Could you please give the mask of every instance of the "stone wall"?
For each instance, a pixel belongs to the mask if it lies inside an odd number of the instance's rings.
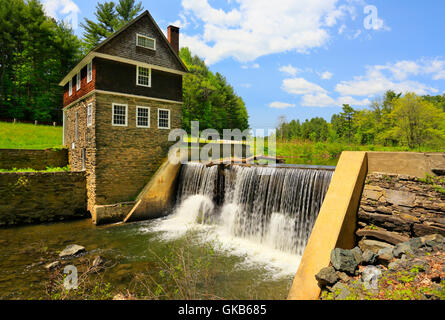
[[[169,148],[174,143],[168,141],[169,130],[159,129],[157,123],[158,108],[171,110],[171,120],[170,128],[181,128],[182,104],[157,102],[152,100],[117,96],[104,94],[96,94],[96,156],[95,163],[96,187],[95,196],[97,205],[106,205],[134,200],[145,186],[167,156]],[[112,103],[119,103],[128,104],[128,126],[112,126]],[[145,128],[136,127],[136,106],[143,106],[150,107],[150,128]]]
[[[20,169],[25,168],[29,168],[37,170],[43,170],[49,167],[64,167],[68,165],[68,149],[52,150],[54,149],[43,150],[10,149],[0,149],[0,169],[11,169],[15,168]]]
[[[95,202],[95,178],[96,144],[96,125],[95,121],[96,105],[96,94],[88,96],[64,110],[65,118],[65,123],[64,140],[65,144],[69,149],[69,161],[72,171],[85,171],[88,195],[88,209],[92,212]],[[92,105],[92,110],[93,114],[91,126],[87,126],[87,105],[91,103]],[[83,164],[82,157],[82,149],[85,149],[85,159]],[[78,133],[76,138],[76,113],[77,115],[77,129]]]
[[[27,172],[25,173],[0,173],[0,226],[10,226],[33,223],[50,222],[89,216],[86,205],[87,201],[86,196],[86,189],[85,176],[84,172]]]
[[[413,176],[377,173],[371,173],[367,176],[358,214],[358,229],[355,234],[360,238],[364,238],[380,240],[394,244],[406,241],[410,238],[433,234],[440,234],[445,235],[445,195],[437,190],[430,184],[424,182]]]

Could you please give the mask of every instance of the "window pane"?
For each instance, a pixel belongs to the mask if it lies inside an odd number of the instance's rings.
[[[149,127],[149,109],[147,108],[138,108],[137,111],[137,126],[145,127]]]
[[[155,41],[152,39],[147,38],[142,36],[138,36],[138,45],[147,48],[154,49],[155,45]]]
[[[168,128],[169,126],[169,111],[167,110],[159,110],[158,119],[158,124],[159,128]]]
[[[150,74],[150,70],[147,68],[142,67],[138,67],[138,83],[139,85],[148,86],[150,85],[150,80],[149,82]]]
[[[126,125],[126,106],[119,105],[115,105],[113,109],[113,124],[118,125]]]

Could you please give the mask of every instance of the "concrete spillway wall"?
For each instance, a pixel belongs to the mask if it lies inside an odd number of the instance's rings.
[[[355,234],[357,222],[357,213],[367,173],[379,172],[384,173],[394,173],[414,176],[422,178],[427,174],[432,174],[434,169],[445,169],[445,153],[415,153],[393,152],[343,152],[339,161],[324,201],[306,247],[287,299],[304,300],[317,300],[321,292],[314,275],[321,269],[329,265],[331,251],[335,248],[351,249],[356,245]]]

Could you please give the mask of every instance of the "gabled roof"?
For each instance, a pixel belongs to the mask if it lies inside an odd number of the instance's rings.
[[[93,58],[102,54],[96,52],[110,41],[118,36],[130,27],[146,16],[148,17],[156,28],[161,37],[166,44],[172,54],[176,59],[179,63],[183,70],[178,70],[181,74],[189,72],[187,68],[179,56],[175,51],[156,22],[151,15],[147,9],[140,15],[136,18],[129,22],[124,26],[99,44],[88,52],[78,63],[63,79],[58,85],[63,86],[89,62]],[[166,68],[159,67],[160,71]],[[151,65],[151,67],[156,68],[156,66]]]

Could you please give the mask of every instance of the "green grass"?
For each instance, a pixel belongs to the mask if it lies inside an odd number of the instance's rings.
[[[63,138],[63,128],[50,126],[40,125],[13,123],[0,122],[0,149],[39,149],[58,148],[62,148]]]
[[[285,157],[286,163],[291,164],[329,165],[335,166],[338,162],[340,155],[342,151],[384,151],[419,152],[444,152],[444,149],[439,150],[427,148],[412,150],[407,147],[394,147],[374,145],[353,145],[337,142],[332,143],[326,142],[319,142],[315,143],[310,141],[285,141],[283,142],[277,141],[276,146],[276,155]]]
[[[67,172],[71,171],[70,166],[68,165],[64,167],[48,167],[44,170],[38,170],[30,168],[22,168],[16,169],[18,168],[8,169],[0,169],[0,173],[5,172]]]

